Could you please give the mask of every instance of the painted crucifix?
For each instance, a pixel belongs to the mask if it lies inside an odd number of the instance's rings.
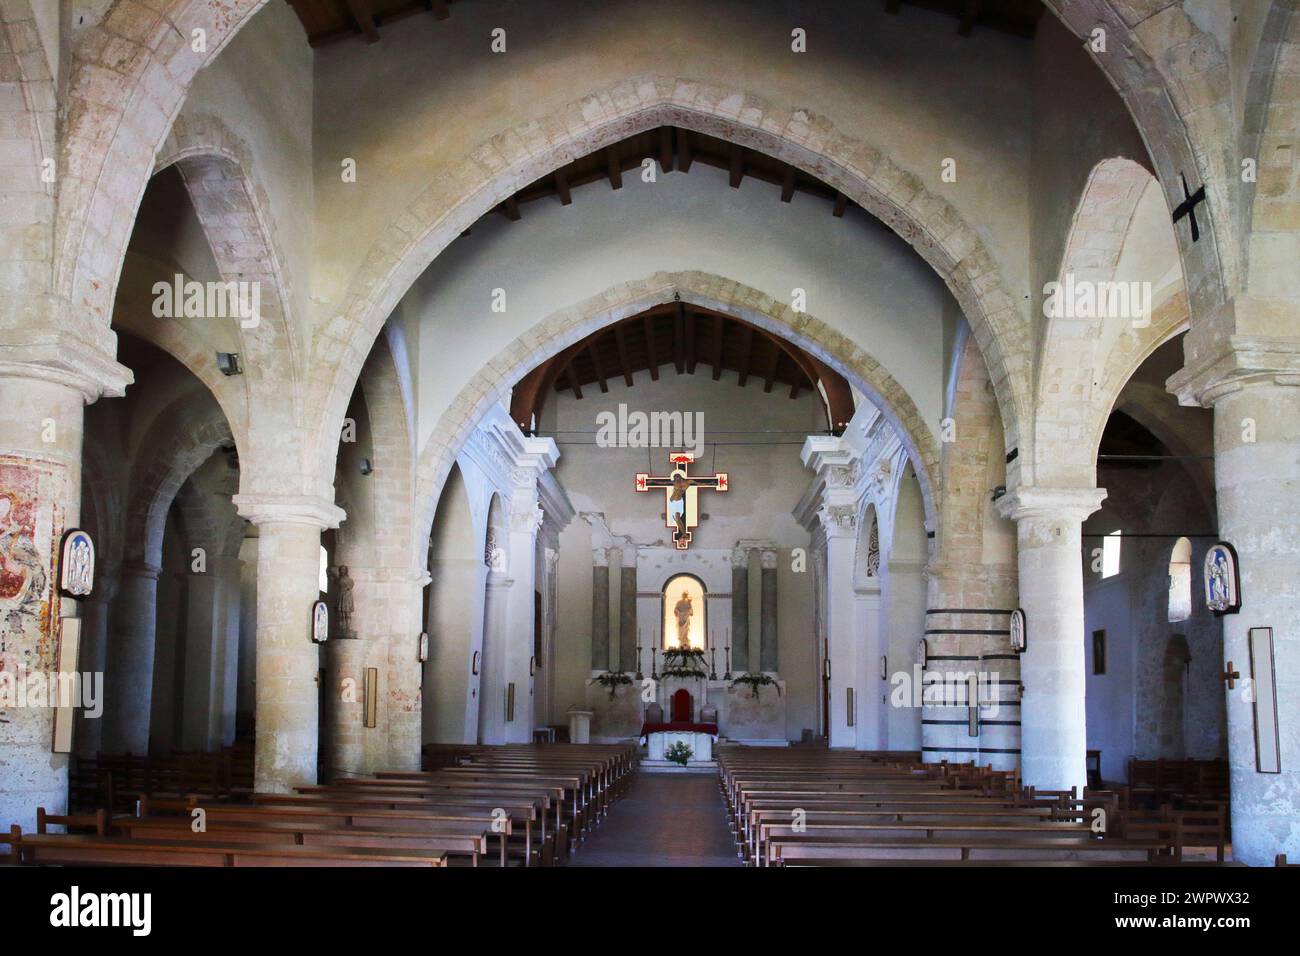
[[[699,523],[698,490],[702,489],[723,492],[729,491],[729,476],[722,472],[711,476],[691,476],[688,469],[695,459],[695,454],[686,452],[672,452],[669,457],[672,468],[668,476],[652,476],[646,473],[637,473],[635,491],[645,492],[655,489],[663,489],[665,494],[666,521],[665,526],[673,531],[672,538],[678,550],[687,550],[692,538],[690,529],[697,527]]]

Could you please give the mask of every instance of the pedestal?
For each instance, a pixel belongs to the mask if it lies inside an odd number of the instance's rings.
[[[570,743],[577,744],[590,744],[590,734],[592,711],[582,710],[570,710],[568,714],[569,722],[569,735]]]

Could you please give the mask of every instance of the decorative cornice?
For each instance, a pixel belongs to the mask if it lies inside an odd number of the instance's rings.
[[[1184,368],[1170,377],[1166,384],[1169,391],[1176,395],[1181,405],[1211,407],[1222,397],[1254,386],[1269,385],[1300,386],[1300,343],[1293,339],[1259,336],[1233,335],[1228,337],[1221,350],[1204,360]]]

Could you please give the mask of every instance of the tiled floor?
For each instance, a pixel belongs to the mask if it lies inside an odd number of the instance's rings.
[[[608,816],[585,845],[579,848],[569,865],[591,867],[637,866],[684,867],[741,866],[728,827],[716,776],[712,774],[671,774],[637,773],[626,796],[613,805]]]

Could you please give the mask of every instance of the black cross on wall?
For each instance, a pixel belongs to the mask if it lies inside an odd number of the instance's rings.
[[[1194,208],[1199,204],[1206,201],[1206,191],[1203,183],[1194,194],[1189,192],[1185,175],[1180,173],[1185,200],[1177,206],[1173,213],[1173,222],[1176,223],[1185,217],[1189,217],[1192,241],[1195,242],[1199,241],[1200,232]]]

